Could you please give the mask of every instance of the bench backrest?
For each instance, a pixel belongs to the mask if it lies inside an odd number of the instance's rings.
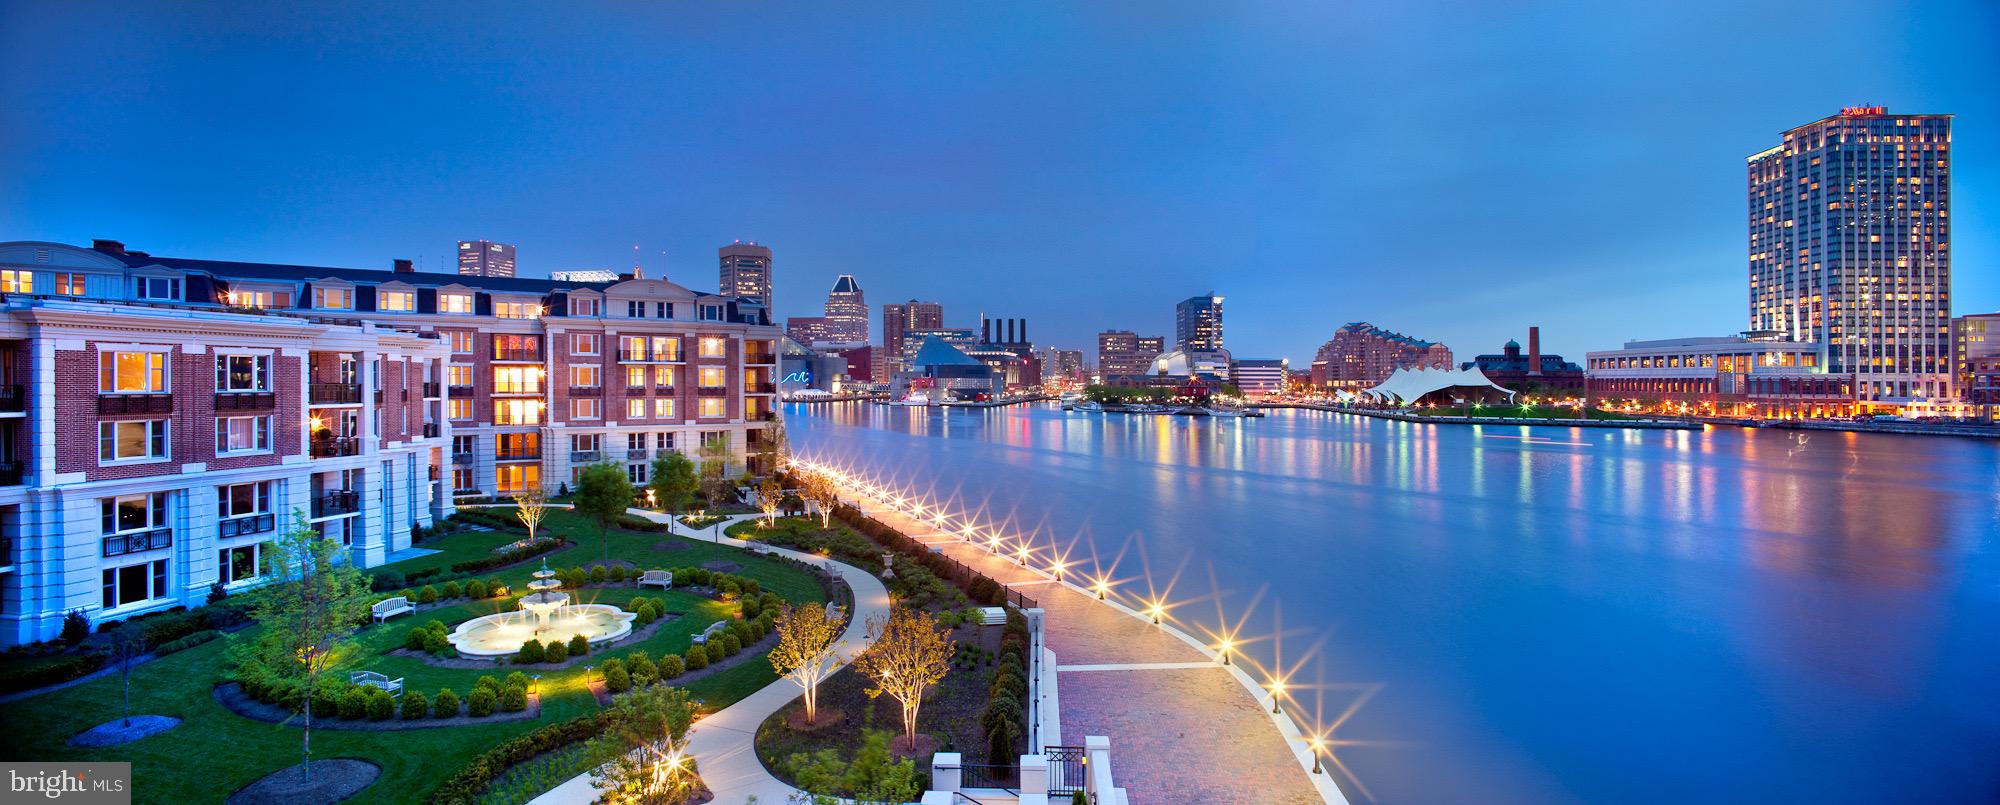
[[[705,630],[703,634],[706,636],[712,636],[717,633],[723,631],[727,626],[725,622],[717,621]]]
[[[376,611],[381,611],[408,607],[410,603],[407,598],[399,596],[386,599],[377,603],[372,607]]]
[[[388,678],[384,675],[378,672],[366,671],[357,671],[350,675],[350,681],[354,683],[369,682],[387,682]]]
[[[642,579],[650,581],[668,580],[671,576],[671,572],[664,570],[648,570],[643,573]]]

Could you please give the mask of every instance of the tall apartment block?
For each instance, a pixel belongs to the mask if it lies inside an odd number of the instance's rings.
[[[752,299],[768,310],[772,310],[772,251],[767,247],[751,242],[738,241],[719,249],[720,269],[718,291],[721,295]]]
[[[486,277],[516,277],[516,251],[514,246],[484,240],[458,241],[458,273],[465,276]]]
[[[1111,330],[1098,333],[1098,371],[1101,378],[1144,375],[1150,372],[1153,360],[1164,352],[1164,338],[1136,336],[1132,331]]]
[[[1824,369],[1832,375],[1853,374],[1858,399],[1885,403],[1949,395],[1953,362],[1950,308],[1950,179],[1951,115],[1892,115],[1883,107],[1855,107],[1783,133],[1781,144],[1748,158],[1749,319],[1751,331],[1819,345]]]
[[[838,277],[828,296],[824,310],[830,340],[846,343],[866,344],[869,338],[868,328],[869,312],[861,287],[852,275],[843,274]]]
[[[652,279],[599,284],[416,273],[405,260],[386,271],[156,257],[103,240],[87,248],[40,242],[0,242],[0,644],[51,639],[72,610],[99,622],[204,601],[213,585],[233,590],[258,583],[264,544],[299,515],[363,566],[379,565],[410,546],[410,529],[452,514],[455,496],[501,496],[532,487],[553,488],[588,464],[611,461],[642,482],[654,454],[719,441],[754,464],[773,422],[778,334],[761,306]]]
[[[924,302],[913,299],[903,303],[891,303],[883,305],[882,349],[878,351],[877,361],[881,364],[876,374],[885,378],[888,374],[908,367],[902,365],[901,357],[905,352],[905,333],[914,330],[935,330],[943,328],[942,304],[935,302]]]
[[[1442,344],[1414,338],[1363,322],[1353,322],[1340,327],[1331,339],[1320,347],[1311,366],[1311,383],[1318,388],[1367,388],[1385,381],[1396,369],[1422,367],[1434,369],[1453,369],[1452,352]]]
[[[1176,307],[1175,349],[1188,352],[1213,352],[1223,350],[1223,320],[1222,315],[1223,297],[1211,293],[1207,295],[1193,297],[1179,303]]]

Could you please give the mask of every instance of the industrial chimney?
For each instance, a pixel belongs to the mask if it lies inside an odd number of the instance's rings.
[[[1539,348],[1539,326],[1531,326],[1529,332],[1528,355],[1527,371],[1529,376],[1539,376],[1541,372],[1541,354]]]
[[[407,259],[393,259],[392,263],[394,273],[415,273],[412,260]]]

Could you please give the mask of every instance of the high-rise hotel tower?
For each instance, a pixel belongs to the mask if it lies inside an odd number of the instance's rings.
[[[1820,345],[1819,359],[1829,374],[1853,374],[1857,399],[1888,402],[1949,395],[1952,359],[1949,243],[1951,115],[1890,114],[1884,106],[1845,108],[1838,114],[1784,132],[1782,144],[1748,158],[1749,329]]]
[[[754,242],[738,241],[719,248],[720,268],[718,292],[724,295],[752,299],[770,311],[772,298],[771,287],[772,250]]]

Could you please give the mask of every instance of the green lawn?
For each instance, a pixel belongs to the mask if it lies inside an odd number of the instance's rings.
[[[134,764],[135,802],[209,802],[299,759],[301,731],[294,725],[274,725],[238,717],[213,701],[212,688],[227,672],[226,647],[233,641],[254,639],[254,628],[135,668],[131,681],[133,713],[175,716],[184,722],[171,731],[118,747],[84,750],[65,745],[69,736],[119,716],[119,681],[116,675],[0,707],[0,755],[11,759],[129,761]],[[422,802],[435,785],[479,753],[516,735],[588,712],[597,705],[583,685],[584,665],[542,673],[543,711],[538,719],[468,726],[386,732],[314,730],[314,757],[360,757],[382,766],[382,777],[356,801],[404,803]],[[791,564],[726,547],[656,533],[615,531],[610,534],[611,555],[646,568],[690,566],[721,558],[743,565],[739,572],[789,601],[822,601],[824,595],[811,573]],[[355,668],[381,671],[430,696],[447,685],[464,697],[483,673],[503,676],[514,668],[502,664],[491,670],[442,669],[412,657],[385,657],[379,652],[401,646],[408,631],[435,618],[451,623],[499,609],[498,601],[460,601],[363,630]],[[690,633],[735,611],[735,606],[680,592],[649,588],[642,594],[664,600],[670,611],[687,613],[639,643],[623,644],[592,657],[618,657],[643,648],[655,657],[687,649]],[[685,686],[710,707],[723,707],[777,679],[762,654],[741,659],[741,664]],[[422,545],[445,552],[386,567],[403,573],[486,555],[492,547],[519,538],[519,532],[462,532]],[[604,549],[595,527],[566,512],[552,512],[543,531],[569,537],[580,545],[549,557],[552,567],[584,565],[601,557]],[[621,604],[642,593],[630,586],[578,590],[579,600]],[[539,561],[482,576],[520,588]],[[660,551],[653,546],[668,540],[690,544],[686,550]]]

